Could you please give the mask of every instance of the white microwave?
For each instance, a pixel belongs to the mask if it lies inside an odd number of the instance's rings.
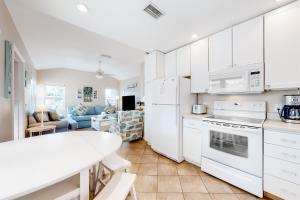
[[[214,94],[221,94],[242,93],[262,93],[264,90],[264,67],[262,66],[250,67],[231,68],[209,73],[209,93]]]

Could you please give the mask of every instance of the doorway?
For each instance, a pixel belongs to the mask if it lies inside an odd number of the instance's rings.
[[[19,140],[24,138],[25,136],[25,123],[26,119],[25,106],[25,61],[24,59],[14,44],[12,52],[12,93],[11,97],[12,115],[12,121],[13,139],[15,140]]]

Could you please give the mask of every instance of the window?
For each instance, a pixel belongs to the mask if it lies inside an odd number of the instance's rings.
[[[45,88],[45,104],[47,108],[55,110],[60,114],[63,114],[65,111],[65,88],[64,86],[50,85],[46,85]]]
[[[105,89],[105,105],[111,104],[112,105],[117,105],[117,90],[113,89]]]

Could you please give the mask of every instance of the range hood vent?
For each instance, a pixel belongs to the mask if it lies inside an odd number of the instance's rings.
[[[160,18],[163,14],[161,10],[156,6],[152,3],[151,3],[143,10],[154,18],[156,19]]]

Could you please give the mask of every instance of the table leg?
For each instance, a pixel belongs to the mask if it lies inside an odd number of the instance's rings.
[[[82,171],[80,173],[80,200],[89,200],[89,169],[86,169]]]

